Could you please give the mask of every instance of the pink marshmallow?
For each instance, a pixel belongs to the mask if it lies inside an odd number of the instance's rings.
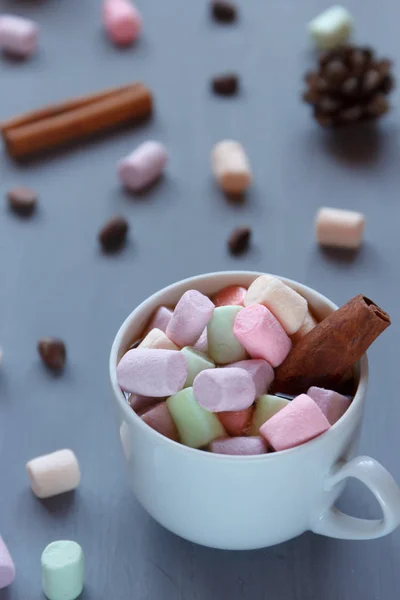
[[[246,370],[238,368],[217,368],[204,370],[197,375],[193,384],[193,389],[195,397],[199,405],[211,412],[238,411],[246,409],[254,402],[255,396],[255,385],[252,377]]]
[[[14,581],[15,577],[15,566],[7,547],[4,541],[0,535],[0,590],[10,585]]]
[[[224,288],[215,294],[212,299],[216,307],[231,305],[240,306],[244,306],[244,300],[247,292],[246,288],[239,286],[231,286]]]
[[[126,188],[136,191],[142,189],[150,184],[160,177],[168,161],[168,155],[166,149],[161,143],[154,141],[147,141],[134,150],[131,154],[124,158],[118,163],[117,168],[118,174],[121,181]]]
[[[208,297],[195,290],[189,290],[183,294],[176,306],[171,319],[166,330],[166,336],[180,347],[193,346],[197,341],[213,315],[214,305]]]
[[[309,396],[314,400],[326,417],[331,425],[337,422],[350,406],[351,402],[349,398],[334,391],[313,386],[308,389],[307,394]]]
[[[134,5],[128,0],[105,0],[103,7],[103,20],[105,29],[109,37],[115,44],[123,46],[129,45],[140,36],[142,29],[142,20],[140,14]]]
[[[232,367],[244,369],[249,372],[253,379],[256,390],[256,398],[266,393],[268,390],[274,378],[274,371],[270,364],[264,360],[260,359],[255,359],[251,360],[243,360],[226,366],[225,368],[230,368]]]
[[[233,411],[221,412],[217,414],[218,417],[226,432],[231,436],[243,436],[247,431],[250,425],[252,419],[253,411],[253,406],[249,406],[249,407],[243,410],[239,411]]]
[[[291,348],[292,344],[290,339],[278,321],[273,315],[269,309],[262,305],[258,304],[253,304],[242,309],[237,315],[234,323],[233,332],[235,336],[242,345],[252,357],[266,360],[271,365],[275,368],[281,364],[288,354]]]
[[[129,398],[129,404],[136,413],[140,415],[142,414],[151,408],[158,402],[159,404],[160,398],[149,397],[138,395],[132,394]]]
[[[38,26],[34,22],[17,16],[9,15],[2,15],[0,18],[0,48],[6,52],[22,57],[26,57],[32,54],[37,49],[38,33]]]
[[[329,422],[321,410],[314,401],[307,394],[301,394],[264,423],[259,429],[260,433],[276,451],[288,449],[302,444],[316,437],[331,428]]]
[[[211,452],[220,454],[235,455],[255,455],[264,454],[268,451],[265,442],[261,437],[256,436],[253,437],[220,438],[212,442],[210,446]]]
[[[186,380],[187,374],[187,365],[185,355],[179,351],[156,349],[145,349],[135,348],[127,352],[121,359],[117,367],[117,379],[122,390],[136,394],[151,397],[165,397],[174,394],[182,389]]]
[[[208,343],[207,328],[205,328],[201,334],[199,338],[193,347],[200,352],[202,352],[205,354],[209,353],[208,352]]]
[[[149,325],[146,331],[148,332],[153,329],[159,329],[165,333],[168,324],[172,317],[173,311],[167,307],[163,306],[160,306],[153,315]]]
[[[179,440],[178,432],[175,424],[168,410],[166,402],[161,402],[143,414],[141,418],[145,423],[158,432],[166,437],[175,441]]]

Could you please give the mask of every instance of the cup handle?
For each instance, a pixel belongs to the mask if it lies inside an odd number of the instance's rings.
[[[379,503],[384,516],[378,520],[372,520],[355,518],[343,513],[333,506],[321,515],[311,528],[313,532],[330,537],[343,539],[362,540],[378,538],[388,534],[395,530],[400,525],[400,490],[390,473],[377,461],[367,456],[359,456],[348,462],[343,461],[337,464],[325,481],[324,489],[329,492],[337,485],[347,478],[351,477],[363,482],[373,494]]]

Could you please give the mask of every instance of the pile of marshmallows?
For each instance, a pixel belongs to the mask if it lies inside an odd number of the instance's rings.
[[[264,454],[270,450],[279,451],[298,446],[323,433],[343,415],[350,403],[350,399],[336,392],[315,387],[291,400],[267,393],[274,379],[274,369],[282,363],[294,345],[315,327],[317,322],[309,310],[306,299],[276,277],[262,274],[248,288],[233,286],[222,289],[211,299],[194,289],[184,293],[173,311],[165,306],[159,307],[152,319],[145,336],[138,346],[127,351],[117,366],[117,379],[122,390],[129,393],[128,400],[132,408],[146,424],[170,439],[188,446],[221,454],[240,455]]]

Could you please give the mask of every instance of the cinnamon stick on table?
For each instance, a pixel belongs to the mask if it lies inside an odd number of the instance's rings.
[[[9,120],[0,125],[0,130],[5,142],[7,150],[11,156],[18,159],[51,149],[63,144],[85,138],[93,134],[110,129],[128,122],[144,118],[150,115],[152,108],[152,94],[141,82],[106,90],[84,97],[71,100],[43,108]]]
[[[389,315],[369,299],[362,295],[358,295],[322,321],[310,332],[295,345],[283,363],[277,369],[273,386],[274,390],[291,394],[296,394],[304,392],[312,385],[331,389],[335,389],[340,383],[346,371],[354,365],[362,356],[373,342],[391,323]]]

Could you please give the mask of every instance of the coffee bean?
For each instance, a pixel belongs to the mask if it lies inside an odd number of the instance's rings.
[[[221,95],[227,96],[236,94],[238,87],[238,78],[234,73],[217,76],[212,79],[212,88],[215,93]]]
[[[104,251],[107,252],[112,252],[118,250],[124,245],[129,227],[128,223],[125,218],[118,216],[114,216],[106,222],[100,231],[98,237]]]
[[[228,246],[231,254],[236,255],[241,254],[247,250],[249,245],[252,231],[249,227],[238,227],[232,231],[228,239]]]
[[[39,340],[37,345],[38,351],[44,363],[50,370],[59,371],[63,369],[66,361],[66,348],[64,342],[58,338],[47,337]]]
[[[226,23],[230,23],[236,20],[237,14],[236,6],[232,3],[228,1],[222,1],[215,0],[217,1],[212,2],[212,13],[215,20]]]
[[[34,211],[36,207],[38,199],[37,194],[32,190],[28,188],[20,186],[17,186],[8,191],[7,196],[8,202],[10,207],[12,211],[21,216],[30,216]]]

